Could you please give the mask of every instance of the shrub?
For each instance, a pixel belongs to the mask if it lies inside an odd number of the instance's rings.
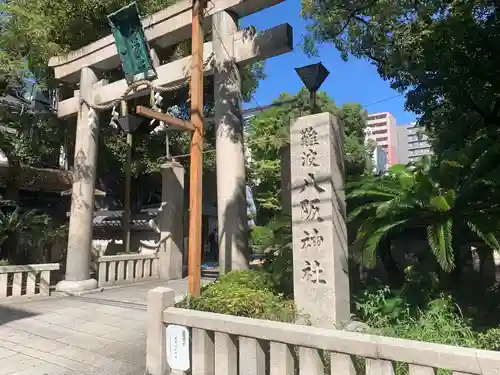
[[[500,349],[500,328],[492,328],[485,331],[486,332],[481,332],[477,334],[477,343],[478,343],[477,347],[481,349],[499,351]]]
[[[252,228],[250,242],[251,247],[253,253],[262,254],[273,240],[274,236],[272,229],[264,226],[254,226]]]
[[[463,317],[460,310],[450,297],[442,296],[428,303],[425,309],[413,308],[404,297],[404,294],[393,294],[387,286],[372,292],[365,292],[362,297],[357,299],[356,308],[356,316],[369,325],[372,333],[380,335],[427,342],[492,350],[500,344],[500,331],[496,332],[491,331],[484,334],[477,334],[471,329],[470,321]],[[409,371],[407,364],[398,363],[396,375],[407,375]],[[448,370],[438,370],[437,375],[451,374]]]
[[[268,228],[273,232],[272,240],[266,246],[265,258],[262,270],[270,275],[275,291],[283,294],[287,297],[293,297],[293,256],[292,245],[291,222],[289,217],[280,217],[275,219],[268,224]]]
[[[285,299],[280,295],[273,292],[272,285],[268,275],[260,271],[255,271],[242,271],[232,272],[223,276],[215,282],[203,288],[202,292],[200,296],[183,302],[179,306],[197,310],[230,315],[280,321],[294,321],[294,309],[293,302]]]
[[[413,309],[401,295],[393,295],[387,286],[373,293],[367,292],[356,304],[356,315],[364,322],[369,325],[374,333],[406,339],[460,346],[477,347],[478,343],[468,320],[463,317],[451,298],[443,296],[428,303],[424,310]]]

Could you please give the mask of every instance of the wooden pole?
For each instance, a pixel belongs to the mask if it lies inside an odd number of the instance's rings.
[[[136,114],[141,116],[160,121],[162,121],[181,130],[194,131],[193,125],[188,121],[183,120],[169,115],[161,112],[158,112],[144,106],[136,106]]]
[[[191,122],[194,127],[191,143],[190,160],[190,177],[189,222],[189,232],[188,239],[189,243],[188,262],[188,293],[190,297],[194,297],[199,296],[200,292],[201,266],[202,242],[202,181],[203,145],[204,126],[203,111],[203,30],[202,25],[205,0],[193,0],[192,23],[192,56],[191,79]]]
[[[131,189],[131,174],[132,152],[132,134],[130,130],[126,133],[127,155],[125,170],[125,197],[124,208],[123,221],[124,237],[123,241],[124,245],[124,249],[126,253],[130,253],[130,233],[131,205],[130,201]],[[127,101],[121,101],[121,116],[127,116],[128,114]]]

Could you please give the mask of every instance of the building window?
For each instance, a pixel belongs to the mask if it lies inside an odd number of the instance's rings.
[[[378,122],[376,123],[372,123],[368,125],[371,127],[379,127],[386,126],[387,124],[387,122]]]
[[[383,119],[387,117],[387,114],[383,114],[379,115],[372,115],[368,116],[368,120],[374,120]]]
[[[379,137],[381,138],[376,138],[376,140],[377,142],[386,141],[388,140],[388,137]]]
[[[374,135],[379,134],[383,134],[388,132],[384,129],[380,130],[378,130],[372,131],[373,136]]]

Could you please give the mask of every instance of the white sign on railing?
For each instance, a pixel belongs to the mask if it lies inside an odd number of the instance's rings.
[[[186,327],[175,325],[169,325],[166,329],[167,363],[171,369],[181,371],[187,371],[190,367],[190,355],[189,351],[190,347],[189,342],[189,332]]]

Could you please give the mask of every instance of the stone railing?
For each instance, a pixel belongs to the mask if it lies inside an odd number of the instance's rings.
[[[0,266],[0,301],[7,300],[12,298],[42,296],[48,296],[49,292],[51,271],[59,270],[60,264],[44,264],[22,265]]]
[[[167,367],[166,326],[175,325],[187,327],[191,332],[190,373],[209,375],[323,375],[327,374],[344,375],[395,375],[395,362],[405,363],[410,375],[432,375],[438,369],[451,370],[452,375],[495,374],[500,372],[500,352],[487,351],[461,347],[406,340],[332,329],[324,329],[302,325],[246,318],[174,308],[174,292],[166,288],[154,288],[148,294],[147,373],[151,375],[171,374]],[[325,353],[331,354],[328,362]]]
[[[159,275],[159,262],[157,254],[131,254],[125,255],[102,256],[97,259],[98,267],[98,286],[124,285],[125,284],[158,279]]]

